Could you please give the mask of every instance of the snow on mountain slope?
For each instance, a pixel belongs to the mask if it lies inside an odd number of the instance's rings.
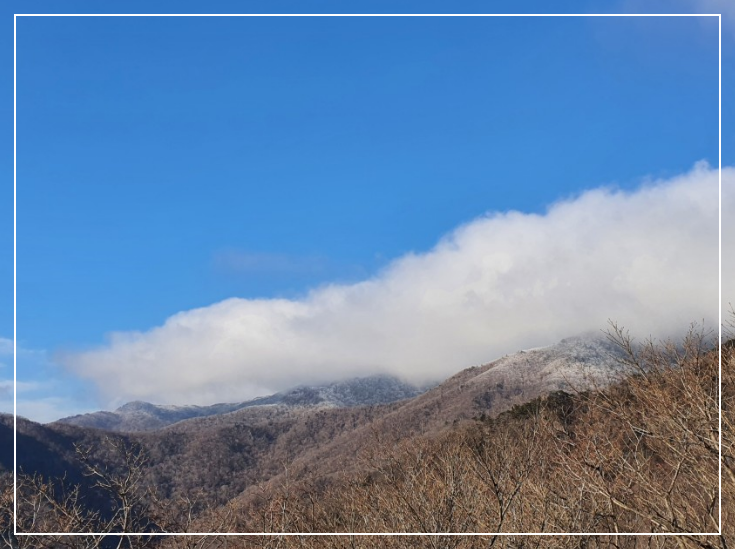
[[[417,404],[441,394],[445,406],[455,410],[459,417],[470,416],[472,410],[481,410],[492,413],[552,391],[582,389],[595,385],[605,386],[617,377],[620,371],[620,350],[601,333],[589,333],[565,339],[555,345],[525,350],[501,358],[487,365],[468,369],[456,374],[417,400]],[[206,406],[182,406],[158,405],[137,401],[128,403],[112,412],[103,411],[59,419],[60,423],[124,432],[152,431],[184,420],[226,414],[240,410],[268,406],[277,406],[292,410],[300,408],[338,408],[391,403],[419,396],[429,388],[418,388],[386,374],[337,382],[321,386],[305,386],[244,402]]]
[[[589,333],[573,337],[565,338],[555,345],[525,350],[494,361],[489,368],[475,378],[471,383],[487,385],[490,378],[500,383],[509,381],[516,385],[521,384],[530,387],[542,385],[548,390],[563,390],[586,389],[592,384],[606,385],[615,380],[621,372],[622,351],[602,334]]]
[[[392,424],[391,430],[399,437],[409,433],[434,431],[457,420],[476,418],[483,415],[493,416],[538,397],[559,390],[571,392],[609,385],[623,376],[622,351],[602,333],[587,333],[578,336],[567,338],[551,346],[526,350],[502,357],[485,365],[468,368],[456,374],[432,389],[407,402],[397,410],[386,416],[384,420]]]
[[[138,401],[130,402],[112,412],[102,411],[63,418],[57,422],[112,431],[127,432],[151,431],[188,419],[225,414],[246,408],[278,405],[291,408],[304,407],[348,407],[389,403],[417,396],[423,391],[394,377],[378,375],[338,382],[322,386],[304,386],[280,393],[239,403],[219,404],[208,406],[185,406],[159,405]]]

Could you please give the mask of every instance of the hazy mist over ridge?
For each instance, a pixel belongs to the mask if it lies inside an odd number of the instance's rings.
[[[112,405],[135,399],[174,403],[204,404],[241,400],[290,388],[301,383],[316,383],[379,373],[393,374],[415,383],[444,378],[463,368],[527,347],[549,344],[569,335],[606,326],[609,318],[631,329],[638,337],[664,337],[680,335],[692,321],[702,320],[709,326],[718,326],[718,171],[700,162],[689,172],[664,181],[650,181],[631,193],[600,187],[551,205],[544,215],[494,211],[460,226],[440,240],[432,250],[400,256],[379,274],[358,284],[321,286],[301,299],[229,299],[210,306],[174,314],[160,326],[146,332],[120,332],[109,334],[107,343],[94,350],[62,354],[56,358],[72,373],[94,382]],[[725,190],[735,184],[735,167],[722,169],[723,307],[733,300],[725,273],[734,273],[732,227],[728,224],[735,214],[735,196]]]

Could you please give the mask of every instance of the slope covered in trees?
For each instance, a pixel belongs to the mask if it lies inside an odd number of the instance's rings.
[[[735,538],[735,458],[733,448],[735,389],[732,366],[733,345],[722,346],[722,462],[719,458],[719,357],[709,338],[693,332],[683,344],[633,346],[621,331],[612,334],[625,354],[621,366],[628,377],[607,388],[557,391],[515,406],[500,415],[480,414],[464,419],[447,416],[445,422],[422,422],[423,428],[393,429],[400,423],[386,419],[401,413],[401,405],[341,411],[342,416],[263,417],[263,439],[253,444],[253,452],[268,442],[268,427],[286,421],[292,442],[281,449],[304,445],[306,456],[282,454],[283,461],[271,460],[268,478],[254,479],[232,499],[213,494],[213,485],[183,486],[161,495],[154,468],[143,465],[155,448],[135,445],[142,439],[115,438],[108,446],[113,455],[102,466],[98,458],[80,451],[82,474],[98,492],[107,493],[110,504],[100,516],[87,505],[85,494],[56,486],[36,476],[22,479],[19,501],[20,529],[67,531],[252,532],[402,532],[406,533],[537,532],[549,533],[582,532],[605,534],[580,537],[463,536],[411,537],[247,537],[107,538],[126,547],[617,547],[727,547]],[[19,547],[56,547],[62,539],[22,537],[12,541]],[[341,422],[362,442],[347,458],[339,455],[345,446]],[[3,519],[7,544],[12,494],[5,490]],[[68,546],[102,546],[103,540],[72,538]],[[689,533],[672,537],[625,537],[623,533]],[[722,511],[723,536],[700,536],[697,532],[715,532]],[[719,505],[718,467],[722,464],[722,509]],[[278,453],[264,452],[262,463]],[[173,429],[183,439],[188,431]],[[248,462],[232,465],[248,470]],[[282,434],[271,441],[274,450]],[[233,455],[250,455],[232,448]],[[202,456],[209,466],[210,454]]]

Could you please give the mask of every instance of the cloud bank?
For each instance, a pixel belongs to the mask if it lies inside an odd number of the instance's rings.
[[[602,187],[551,205],[543,215],[516,212],[492,213],[456,228],[428,252],[409,254],[396,260],[375,277],[356,284],[322,286],[300,299],[229,299],[204,308],[177,313],[151,331],[112,333],[104,346],[89,351],[65,354],[57,359],[76,375],[94,381],[112,405],[133,399],[173,403],[206,403],[241,400],[294,386],[374,373],[392,373],[415,383],[444,378],[466,367],[483,363],[523,348],[548,344],[575,333],[606,328],[608,319],[613,319],[640,336],[669,337],[682,333],[693,320],[718,326],[718,172],[700,162],[690,172],[666,181],[651,181],[631,193]],[[735,186],[735,168],[723,170],[723,218],[735,218],[735,196],[724,189]],[[735,241],[723,240],[723,273],[735,271],[731,258]]]

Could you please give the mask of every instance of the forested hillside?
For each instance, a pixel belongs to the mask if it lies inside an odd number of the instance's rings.
[[[472,379],[493,369],[467,370],[436,389],[445,401],[430,392],[401,404],[296,413],[273,408],[270,415],[246,419],[238,413],[187,421],[154,434],[118,435],[66,426],[68,440],[84,435],[76,449],[61,438],[48,442],[65,463],[74,463],[83,486],[75,491],[73,478],[62,482],[31,475],[21,477],[18,504],[19,530],[67,532],[351,532],[456,533],[583,532],[601,535],[537,537],[513,536],[359,537],[351,536],[185,537],[63,538],[11,536],[12,488],[7,482],[3,497],[3,538],[8,547],[116,547],[394,547],[728,547],[735,538],[735,493],[733,344],[722,348],[722,462],[719,458],[719,361],[710,336],[693,331],[683,343],[633,345],[620,329],[610,333],[619,351],[617,372],[625,377],[613,385],[595,387],[594,375],[584,388],[573,383],[493,412],[483,409],[482,391],[472,393]],[[716,532],[721,511],[724,536],[703,536],[696,533]],[[637,532],[686,534],[678,536],[623,536]],[[719,505],[718,466],[722,464],[722,509]],[[178,456],[180,461],[166,461],[163,456]],[[39,431],[36,442],[50,436]],[[110,504],[93,506],[102,497]]]

